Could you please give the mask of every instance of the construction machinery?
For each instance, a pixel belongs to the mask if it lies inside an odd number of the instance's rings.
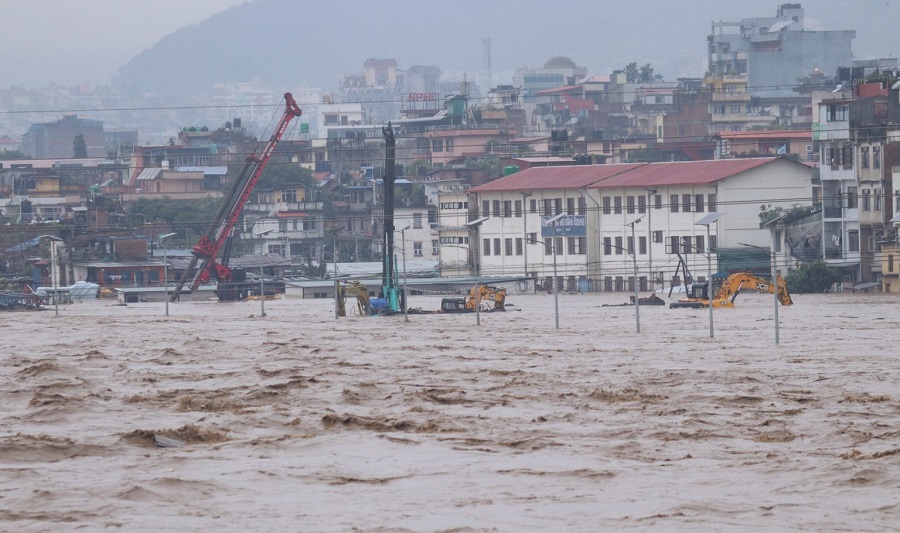
[[[396,152],[396,141],[394,131],[390,122],[382,130],[385,143],[385,167],[383,183],[384,201],[383,230],[381,244],[383,252],[380,297],[374,300],[370,300],[364,286],[357,281],[346,281],[336,285],[336,313],[338,317],[346,316],[345,303],[347,296],[357,296],[359,312],[364,315],[389,315],[403,312],[407,307],[406,297],[401,293],[397,260],[394,253],[395,248],[393,239],[395,230],[394,213],[396,170],[395,156]]]
[[[394,219],[394,213],[396,169],[395,159],[396,141],[392,126],[389,121],[387,127],[382,129],[385,145],[385,168],[383,184],[384,196],[384,217],[382,241],[383,250],[382,273],[382,295],[385,300],[390,311],[399,312],[406,308],[407,302],[401,297],[398,271],[393,240],[395,230]]]
[[[734,301],[741,290],[751,290],[762,293],[772,293],[776,291],[778,300],[783,306],[792,305],[792,300],[787,289],[786,282],[782,276],[777,276],[776,287],[769,281],[746,272],[741,272],[729,275],[712,298],[712,307],[717,308],[729,308],[734,307]],[[710,304],[709,283],[694,283],[691,287],[687,298],[681,299],[670,304],[670,308],[708,308]]]
[[[176,301],[190,277],[190,290],[196,290],[201,283],[207,283],[213,279],[217,281],[216,295],[221,300],[244,300],[256,283],[247,282],[245,272],[241,269],[231,269],[228,265],[230,256],[232,235],[242,210],[285,131],[293,118],[301,116],[302,112],[290,93],[284,93],[285,107],[281,118],[268,142],[261,149],[252,153],[246,158],[241,170],[225,196],[222,204],[206,232],[192,249],[192,258],[171,295],[170,301]],[[221,251],[222,257],[216,260]]]
[[[471,288],[468,294],[465,298],[443,298],[441,305],[441,313],[461,313],[474,312],[480,308],[480,311],[505,311],[505,301],[507,289],[486,285],[478,285]]]
[[[343,317],[347,316],[346,300],[351,297],[356,297],[356,314],[363,316],[367,316],[373,314],[373,308],[369,297],[367,288],[358,281],[341,282],[338,286],[338,316]]]

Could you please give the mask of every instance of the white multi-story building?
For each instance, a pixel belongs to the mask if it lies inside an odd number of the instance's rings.
[[[531,168],[469,190],[469,220],[482,220],[475,226],[468,226],[472,253],[477,255],[478,274],[486,277],[520,275],[535,278],[539,286],[561,290],[633,290],[635,262],[637,266],[639,289],[647,290],[677,283],[681,257],[696,280],[708,277],[707,256],[710,252],[714,271],[768,270],[770,264],[751,264],[752,248],[763,248],[764,257],[774,246],[778,268],[785,274],[796,265],[772,238],[771,232],[760,225],[760,205],[788,208],[796,204],[812,204],[811,167],[783,157],[710,161]],[[543,220],[558,215],[584,218],[584,235],[549,238],[541,237]],[[707,228],[696,223],[711,211],[721,213],[721,220]],[[557,263],[554,277],[554,254]]]
[[[469,231],[465,225],[469,219],[469,198],[466,192],[467,187],[458,179],[429,184],[437,189],[435,203],[438,207],[438,218],[436,226],[439,242],[438,252],[439,256],[439,269],[442,275],[449,276],[458,276],[470,274],[474,268],[474,258],[469,252]]]
[[[857,156],[857,149],[851,140],[850,107],[851,100],[832,99],[820,101],[814,110],[813,139],[819,142],[821,164],[819,170],[823,209],[822,240],[824,248],[824,259],[827,264],[841,272],[844,282],[857,281],[861,256],[860,249],[860,224],[858,198],[858,185],[854,162]],[[882,161],[879,145],[874,145],[870,161],[873,168],[881,169]]]

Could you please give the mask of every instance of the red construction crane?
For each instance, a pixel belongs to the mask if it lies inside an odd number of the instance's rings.
[[[270,139],[261,151],[256,151],[247,157],[240,172],[225,197],[214,219],[203,236],[192,249],[193,256],[171,296],[171,301],[176,301],[188,278],[193,275],[190,290],[196,290],[201,283],[205,283],[213,279],[217,280],[217,295],[220,299],[231,300],[246,298],[246,288],[242,288],[243,277],[238,278],[228,266],[230,251],[230,238],[243,208],[291,120],[303,114],[290,93],[284,93],[285,110]],[[224,252],[220,263],[216,259],[220,251]]]

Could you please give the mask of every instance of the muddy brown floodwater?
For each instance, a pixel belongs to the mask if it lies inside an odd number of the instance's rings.
[[[560,330],[555,329],[553,295],[511,295],[509,312],[474,315],[413,314],[409,316],[333,318],[333,301],[288,299],[266,302],[267,317],[259,318],[259,302],[188,302],[172,304],[167,318],[162,303],[118,305],[100,300],[61,306],[58,318],[52,311],[0,314],[0,530],[37,531],[120,529],[124,531],[892,531],[900,529],[900,297],[887,295],[795,295],[793,307],[780,307],[780,346],[775,346],[772,299],[764,295],[741,295],[734,309],[714,311],[715,338],[710,339],[708,311],[650,306],[640,307],[641,334],[635,332],[634,309],[623,294],[559,295]],[[413,297],[412,306],[438,310],[440,297]]]

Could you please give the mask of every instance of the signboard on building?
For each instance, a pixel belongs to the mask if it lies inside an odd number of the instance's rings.
[[[402,110],[438,110],[443,108],[443,100],[439,93],[409,93],[401,95]]]
[[[586,215],[565,215],[554,222],[548,222],[555,217],[549,216],[541,216],[541,237],[586,237]]]

